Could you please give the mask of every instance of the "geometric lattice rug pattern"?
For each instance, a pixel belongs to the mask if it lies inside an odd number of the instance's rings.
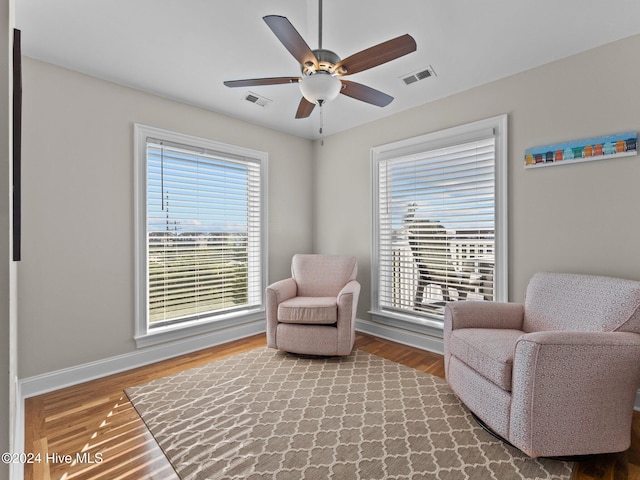
[[[569,480],[573,463],[547,459],[532,459],[490,435],[480,427],[442,379],[359,350],[346,357],[332,358],[294,356],[264,347],[126,389],[127,395],[182,480],[270,479],[281,480],[372,479],[427,479],[452,480],[475,479],[514,480],[525,479]]]

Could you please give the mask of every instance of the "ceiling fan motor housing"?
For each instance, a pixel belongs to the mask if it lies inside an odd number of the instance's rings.
[[[335,66],[341,59],[335,52],[325,49],[317,49],[312,51],[317,60],[317,67],[309,62],[306,63],[301,66],[302,73],[305,75],[310,75],[318,71],[324,71],[332,74],[335,73]]]

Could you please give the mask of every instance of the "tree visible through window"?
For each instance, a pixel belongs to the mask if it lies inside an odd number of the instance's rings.
[[[485,300],[501,299],[504,291],[504,278],[505,246],[501,244],[498,256],[496,241],[504,242],[504,222],[495,220],[507,217],[500,210],[506,185],[497,184],[497,179],[503,182],[502,147],[497,148],[497,139],[504,140],[499,121],[494,127],[463,126],[454,132],[448,131],[374,149],[374,162],[376,186],[376,211],[374,221],[376,229],[374,281],[374,314],[441,320],[445,302],[470,299]]]

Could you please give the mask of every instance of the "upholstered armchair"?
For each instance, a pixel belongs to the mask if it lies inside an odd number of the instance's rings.
[[[446,378],[453,391],[486,426],[531,457],[570,456],[625,451],[630,445],[631,424],[636,393],[640,383],[640,282],[599,276],[550,273],[538,273],[529,281],[524,304],[474,301],[451,302],[445,306],[444,341]]]
[[[266,288],[267,346],[294,353],[317,355],[347,355],[351,353],[355,339],[355,317],[361,284],[356,281],[357,269],[357,259],[352,256],[297,254],[292,258],[291,277],[274,283]]]

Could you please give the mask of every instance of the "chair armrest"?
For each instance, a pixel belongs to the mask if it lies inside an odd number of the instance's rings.
[[[278,304],[297,295],[297,284],[293,278],[288,278],[274,283],[266,287],[267,303],[268,304],[270,299]]]
[[[448,302],[445,307],[445,332],[449,327],[449,331],[462,328],[484,328],[513,329],[518,330],[522,328],[524,316],[524,305],[519,303],[507,302],[477,301],[459,301],[455,302]]]
[[[445,304],[443,337],[444,345],[444,351],[445,373],[448,378],[449,364],[451,356],[450,347],[450,338],[453,330],[467,328],[487,328],[521,330],[524,318],[524,305],[519,303],[507,302],[479,301],[456,301]]]
[[[338,324],[345,322],[349,322],[353,323],[355,317],[359,295],[361,287],[359,283],[355,280],[351,280],[345,285],[338,294],[337,298],[338,312]]]
[[[266,288],[266,316],[267,324],[266,329],[267,345],[272,348],[276,348],[277,313],[279,303],[296,296],[297,292],[297,284],[293,278],[288,278],[276,282],[270,285]]]
[[[341,301],[341,297],[348,295],[359,295],[361,287],[358,281],[354,280],[351,280],[342,288],[338,294],[337,299],[339,305]]]
[[[511,441],[530,455],[544,455],[544,445],[552,437],[557,445],[564,445],[571,452],[572,446],[584,441],[585,437],[597,430],[602,442],[609,449],[599,451],[621,451],[627,449],[630,438],[626,433],[630,432],[633,407],[640,382],[640,335],[629,332],[583,332],[548,331],[524,334],[516,343],[513,365],[511,420],[509,429]],[[602,446],[594,445],[594,451],[585,453],[597,453]]]
[[[337,300],[338,314],[337,319],[338,351],[343,352],[350,352],[352,347],[355,336],[355,319],[361,286],[355,279],[347,283],[338,294]]]

